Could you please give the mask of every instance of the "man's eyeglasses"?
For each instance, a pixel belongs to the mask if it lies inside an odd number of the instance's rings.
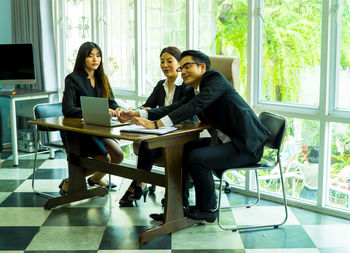
[[[201,65],[203,63],[197,62],[189,62],[185,63],[182,67],[179,67],[175,70],[178,72],[182,72],[182,70],[187,70],[189,69],[191,64]]]

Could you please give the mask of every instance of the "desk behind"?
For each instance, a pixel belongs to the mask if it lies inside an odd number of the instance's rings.
[[[14,91],[0,91],[0,97],[4,98],[8,98],[10,101],[10,110],[11,132],[11,141],[12,145],[13,163],[14,167],[18,165],[18,150],[17,137],[16,106],[16,102],[21,101],[31,100],[35,100],[43,98],[47,98],[49,102],[52,102],[52,96],[58,92],[56,91],[46,91],[30,89],[18,89]]]

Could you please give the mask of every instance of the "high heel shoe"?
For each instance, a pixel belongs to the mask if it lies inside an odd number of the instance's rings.
[[[91,177],[87,179],[87,182],[89,186],[97,186],[101,187],[101,185],[98,184],[100,183],[94,183],[91,179]],[[111,182],[111,184],[110,188],[116,188],[117,186],[117,185]],[[108,187],[109,183],[107,180],[107,186],[103,186],[104,187]]]
[[[143,190],[141,186],[137,185],[135,188],[134,193],[133,191],[131,195],[129,195],[129,200],[139,200],[143,195],[144,201],[145,203],[146,201],[147,195],[149,191],[149,188],[146,186]]]
[[[120,199],[119,204],[120,207],[131,207],[135,206],[133,204],[133,200],[131,200],[130,201],[129,196],[134,192],[126,191],[122,198]]]
[[[59,193],[61,196],[66,195],[69,193],[67,192],[66,191],[62,189],[63,185],[65,182],[68,183],[68,179],[66,178],[67,179],[63,179],[59,185],[60,186],[58,186],[60,190],[59,189]]]
[[[137,185],[137,181],[133,180],[131,184],[128,189],[120,200],[119,202],[119,206],[122,207],[131,207],[135,206],[133,204],[134,200],[130,200],[129,197],[132,193],[133,195],[133,191],[131,191],[131,189],[135,189],[136,185]],[[136,205],[136,202],[135,203]]]
[[[155,193],[156,187],[156,185],[152,185],[148,187],[149,191],[149,194],[151,194]]]

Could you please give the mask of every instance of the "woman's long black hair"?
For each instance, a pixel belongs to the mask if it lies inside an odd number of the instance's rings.
[[[94,75],[97,82],[95,83],[103,85],[102,86],[102,97],[109,98],[113,97],[113,93],[108,79],[104,71],[103,64],[102,51],[98,45],[96,43],[92,42],[85,42],[79,48],[73,72],[86,72],[85,69],[85,59],[90,55],[91,51],[95,48],[98,50],[101,57],[101,62],[98,68],[95,70]]]

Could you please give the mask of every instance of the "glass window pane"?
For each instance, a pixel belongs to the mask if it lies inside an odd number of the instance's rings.
[[[312,1],[285,0],[281,1],[264,1],[264,21],[263,62],[263,86],[261,89],[260,100],[263,102],[275,102],[292,103],[316,106],[319,104],[319,92],[321,29],[321,1]]]
[[[350,92],[350,88],[349,84],[350,80],[350,0],[343,0],[342,16],[342,20],[340,48],[340,61],[338,64],[339,73],[338,94],[337,93],[338,99],[338,103],[337,105],[338,109],[345,109],[350,110],[350,101],[349,96]]]
[[[306,120],[294,118],[288,118],[288,126],[281,153],[282,169],[285,181],[285,188],[286,194],[299,198],[306,199],[310,201],[316,202],[317,196],[319,157],[319,149],[318,145],[319,141],[319,121]],[[281,186],[279,178],[279,166],[269,171],[261,171],[259,175],[260,185],[263,191],[281,194]],[[265,147],[264,156],[265,160],[270,161],[275,153]]]
[[[240,63],[239,88],[238,92],[245,98],[246,96],[247,56],[247,36],[248,28],[247,24],[248,8],[248,0],[228,0],[226,1],[217,1],[216,31],[215,44],[216,48],[215,49],[217,55],[235,56],[240,58]]]
[[[225,182],[226,182],[234,187],[244,188],[245,186],[245,176],[246,171],[240,170],[231,170],[223,175],[223,187],[225,187]]]
[[[106,40],[104,49],[106,53],[107,58],[104,59],[108,76],[112,87],[131,91],[136,91],[135,78],[135,64],[134,60],[135,54],[134,23],[134,1],[132,0],[119,1],[107,0],[106,3],[107,30],[105,36]]]
[[[331,126],[332,133],[331,152],[331,164],[328,179],[328,199],[327,204],[334,207],[346,208],[350,210],[350,124],[332,123]]]
[[[78,50],[81,44],[87,41],[91,41],[91,32],[92,28],[91,21],[91,1],[87,0],[78,0],[76,1],[65,1],[65,27],[62,29],[64,30],[65,52],[66,59],[64,59],[66,67],[67,74],[72,72],[73,70]]]
[[[198,18],[196,23],[198,27],[193,30],[195,34],[194,39],[198,41],[195,42],[199,50],[209,55],[215,55],[216,53],[215,47],[216,25],[216,12],[218,4],[216,0],[199,0],[197,7],[197,18]]]
[[[146,78],[145,76],[146,84],[146,92],[145,96],[149,95],[159,80],[165,78],[160,68],[160,53],[163,48],[169,46],[177,46],[182,52],[186,46],[186,1],[184,0],[173,1],[169,0],[147,0],[145,4],[146,12],[145,36],[146,46],[145,58],[146,70]]]

